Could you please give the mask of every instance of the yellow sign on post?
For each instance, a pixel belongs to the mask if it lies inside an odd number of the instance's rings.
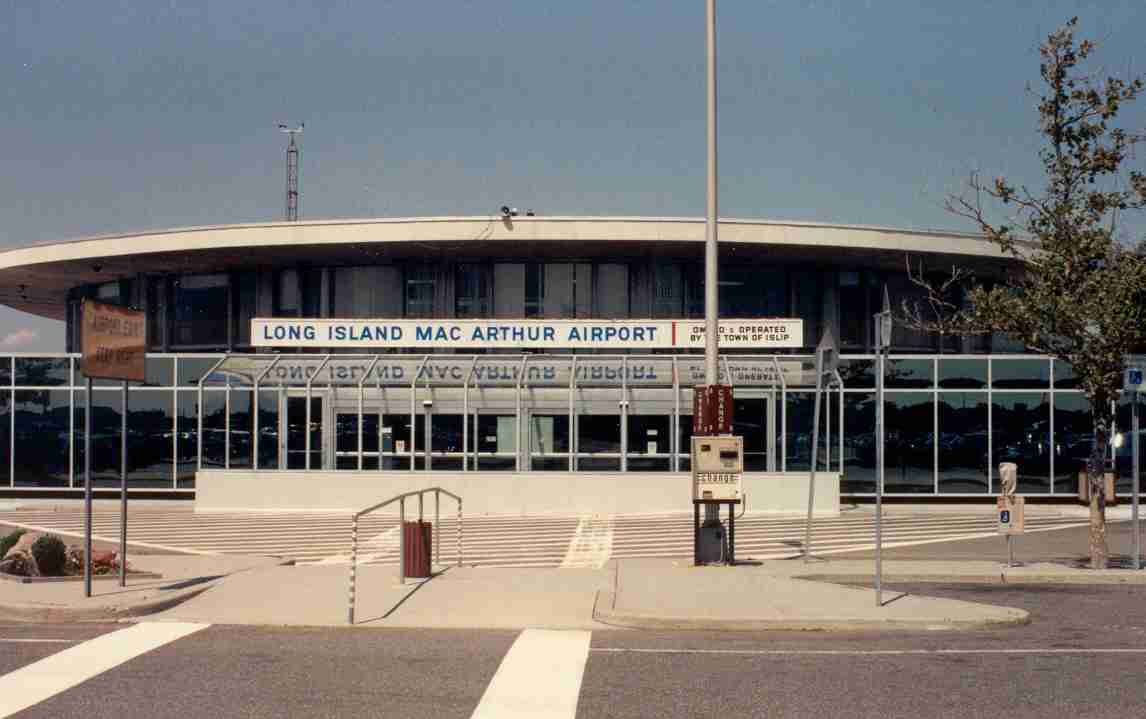
[[[82,306],[81,369],[86,377],[141,382],[145,380],[146,318],[144,312],[85,299]]]

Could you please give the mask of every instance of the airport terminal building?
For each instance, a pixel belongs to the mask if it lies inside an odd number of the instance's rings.
[[[478,511],[662,511],[687,509],[692,387],[703,382],[703,352],[687,347],[653,347],[615,334],[575,348],[505,344],[524,329],[614,319],[660,326],[703,317],[703,220],[686,218],[468,217],[274,223],[170,230],[29,246],[0,253],[0,304],[67,323],[67,354],[0,356],[0,493],[73,493],[83,484],[85,381],[79,366],[79,307],[84,297],[143,309],[148,327],[147,381],[128,389],[128,486],[141,493],[182,494],[214,507],[348,508],[410,488],[437,484],[491,497]],[[905,258],[941,273],[957,263],[988,279],[1015,270],[1014,261],[976,234],[728,219],[720,223],[720,312],[722,320],[802,319],[803,347],[722,351],[722,381],[734,387],[736,433],[744,436],[748,488],[756,486],[757,510],[781,495],[805,496],[811,451],[814,345],[826,328],[838,338],[843,359],[831,385],[822,431],[821,474],[830,500],[875,493],[873,316],[886,286],[894,304],[921,295],[906,275]],[[1021,494],[1076,498],[1078,473],[1089,451],[1090,412],[1068,365],[1026,353],[1003,338],[939,338],[896,327],[887,375],[886,494],[910,497],[979,497],[997,492],[997,463],[1017,462]],[[92,458],[96,487],[119,487],[124,393],[120,383],[95,380],[92,398]],[[495,331],[462,341],[447,332],[381,348],[352,331],[313,337],[267,336],[265,326],[326,327],[334,320],[370,320],[364,327],[442,327],[461,322]],[[1128,462],[1119,462],[1119,490],[1129,489]]]

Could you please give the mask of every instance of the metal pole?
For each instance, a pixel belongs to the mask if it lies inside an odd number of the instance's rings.
[[[814,402],[814,416],[812,437],[811,460],[809,479],[808,500],[804,547],[804,562],[809,561],[811,554],[812,529],[815,483],[818,456],[817,456],[819,433],[822,386],[822,352],[817,352],[816,359],[816,390]]]
[[[1008,558],[1008,567],[1014,567],[1013,535],[1007,534]]]
[[[128,445],[127,441],[129,401],[128,392],[128,383],[125,379],[123,386],[121,434],[121,459],[120,546],[119,562],[120,566],[119,579],[121,588],[126,586],[127,527],[127,518],[128,502],[127,493],[128,461]]]
[[[716,17],[715,0],[706,0],[707,105],[707,197],[705,263],[705,384],[712,385],[718,384],[718,241],[717,218],[718,213],[717,180],[717,119],[716,96],[716,42],[715,31]]]
[[[440,490],[435,489],[435,515],[433,531],[434,535],[435,563],[440,565],[440,553],[441,541],[439,524],[440,518]]]
[[[1138,404],[1140,396],[1139,392],[1135,391],[1132,403],[1132,515],[1134,538],[1134,553],[1133,566],[1135,570],[1141,569],[1141,528],[1139,522],[1140,465],[1139,454],[1139,423]]]
[[[85,507],[84,544],[84,589],[85,597],[90,598],[92,594],[92,483],[91,471],[92,393],[92,380],[89,375],[86,380],[84,431],[84,495]]]
[[[875,583],[877,608],[882,605],[882,502],[884,474],[884,353],[881,347],[877,354],[877,364],[878,370],[877,385],[876,430],[877,469],[875,539],[876,537],[876,572]]]
[[[462,519],[463,521],[462,505],[462,501],[459,497],[458,501],[457,518],[457,540],[458,544],[457,565],[461,568],[463,561]]]
[[[399,584],[403,586],[405,577],[404,572],[405,541],[405,515],[404,506],[405,496],[399,500],[400,508],[399,543],[399,555],[398,559],[399,575]]]
[[[351,550],[351,554],[349,574],[348,601],[348,624],[354,625],[355,618],[356,565],[357,561],[358,539],[358,514],[352,515]]]

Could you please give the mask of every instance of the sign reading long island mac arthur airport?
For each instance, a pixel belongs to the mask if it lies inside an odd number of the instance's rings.
[[[85,376],[94,378],[145,381],[146,321],[144,312],[84,299],[81,310],[81,369]]]
[[[277,319],[257,318],[252,320],[251,337],[253,346],[289,348],[312,347],[370,348],[597,349],[623,350],[690,349],[705,347],[705,324],[703,320],[513,320],[307,319]],[[719,347],[728,350],[803,347],[803,320],[789,318],[722,320],[719,325]]]

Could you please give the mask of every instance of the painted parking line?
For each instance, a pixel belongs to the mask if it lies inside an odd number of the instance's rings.
[[[1146,648],[1019,648],[1011,649],[989,648],[943,649],[863,650],[828,649],[818,650],[803,650],[799,649],[781,650],[687,649],[595,647],[590,650],[594,653],[625,654],[707,655],[744,656],[917,656],[942,655],[1137,655],[1146,654]]]
[[[209,624],[177,623],[143,623],[103,635],[66,649],[0,677],[0,719],[7,717],[32,706],[147,652],[206,628]]]
[[[473,714],[472,719],[512,719],[529,717],[535,719],[574,719],[591,638],[590,631],[529,630],[522,631],[506,654]]]

